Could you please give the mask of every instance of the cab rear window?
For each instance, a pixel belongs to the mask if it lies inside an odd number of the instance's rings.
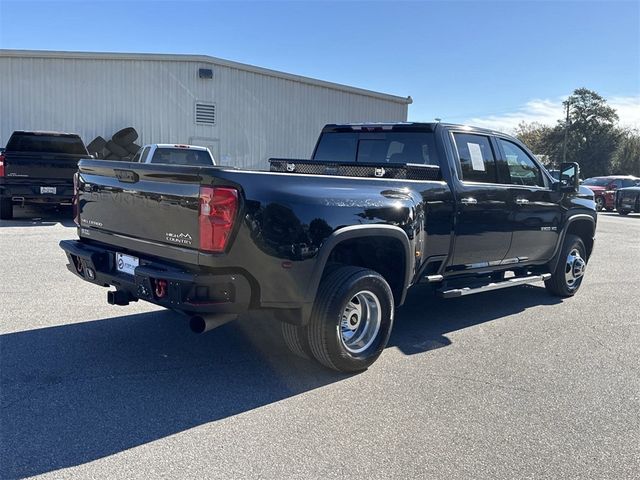
[[[387,163],[439,165],[433,133],[425,132],[327,132],[322,134],[314,154],[314,160],[342,163],[358,162],[363,163]]]
[[[31,152],[61,154],[80,155],[89,155],[80,137],[76,135],[67,135],[45,134],[26,132],[24,133],[14,133],[11,137],[5,149],[10,152]]]
[[[209,166],[213,165],[211,157],[207,151],[187,149],[169,148],[157,148],[152,158],[150,163],[159,164],[185,165],[200,166]]]

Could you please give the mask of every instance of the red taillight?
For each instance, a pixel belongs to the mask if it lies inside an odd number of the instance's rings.
[[[215,252],[223,252],[227,245],[234,223],[238,208],[238,193],[236,189],[224,187],[200,187],[200,206],[199,215],[200,237],[200,249],[204,251]]]
[[[76,172],[73,176],[73,180],[74,192],[72,200],[73,210],[74,223],[78,226],[80,226],[79,209],[79,186],[78,173]]]
[[[5,175],[5,158],[4,154],[0,154],[0,177],[4,177]]]

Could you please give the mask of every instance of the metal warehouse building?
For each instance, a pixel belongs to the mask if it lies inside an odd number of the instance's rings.
[[[98,135],[108,140],[113,133],[125,127],[133,126],[140,136],[136,143],[187,143],[208,146],[219,163],[252,168],[265,168],[268,157],[307,158],[311,153],[321,127],[326,123],[406,121],[410,99],[327,82],[205,56],[183,55],[91,53],[0,50],[0,145],[4,146],[13,130],[53,130],[79,133],[87,144]]]

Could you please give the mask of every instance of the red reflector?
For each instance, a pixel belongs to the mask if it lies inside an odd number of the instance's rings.
[[[205,251],[214,252],[223,252],[227,246],[228,240],[233,227],[238,208],[238,193],[236,189],[224,187],[200,187],[200,210],[199,215],[200,237],[200,249]]]
[[[5,158],[4,154],[0,154],[0,177],[4,177],[5,175],[5,163],[4,165]]]

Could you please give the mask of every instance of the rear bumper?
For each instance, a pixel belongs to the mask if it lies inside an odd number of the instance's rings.
[[[71,203],[74,192],[73,182],[47,179],[11,179],[6,177],[0,180],[0,197],[5,198],[10,198],[17,202],[34,203],[50,203],[54,204]],[[55,187],[55,193],[42,192],[43,187],[48,188]]]
[[[249,281],[242,274],[232,273],[193,273],[163,262],[140,257],[140,265],[136,267],[134,275],[119,272],[116,267],[115,255],[116,251],[108,248],[79,241],[60,241],[60,247],[66,252],[68,262],[67,269],[84,280],[105,287],[114,286],[117,290],[127,293],[132,301],[140,299],[165,307],[195,313],[242,313],[249,309],[251,302],[251,287]],[[162,289],[162,279],[166,286]]]

